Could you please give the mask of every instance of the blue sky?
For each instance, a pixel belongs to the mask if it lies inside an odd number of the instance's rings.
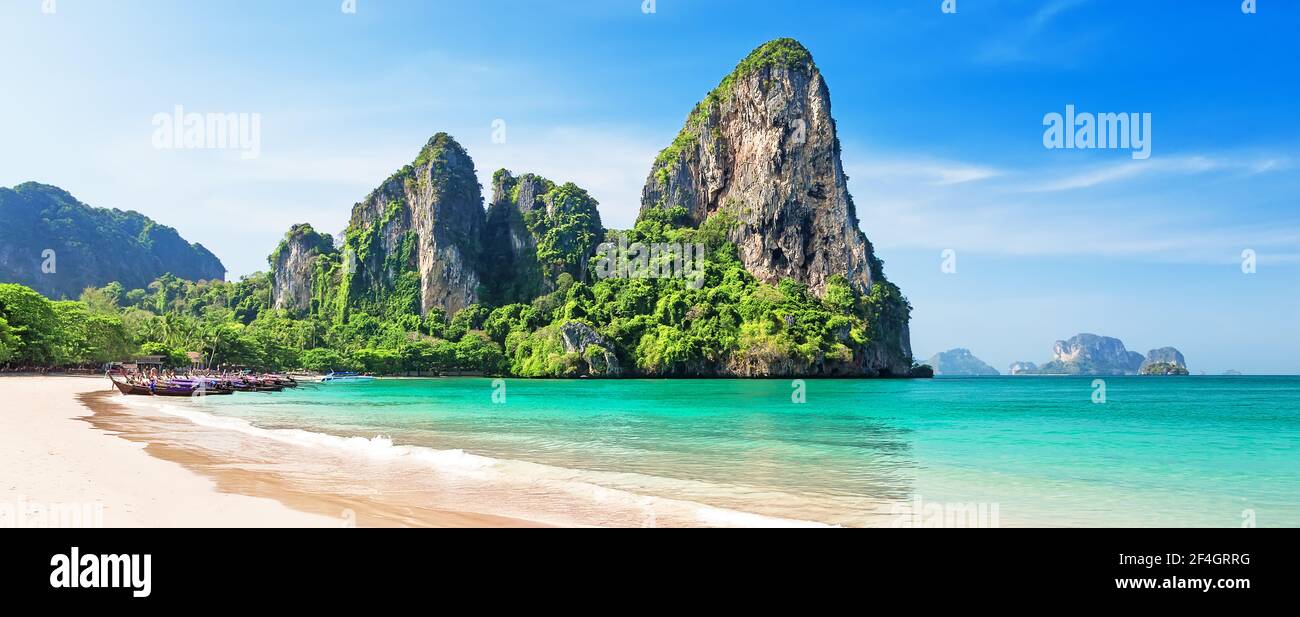
[[[1054,341],[1084,331],[1117,336],[1138,352],[1169,344],[1184,350],[1193,371],[1300,372],[1300,167],[1297,113],[1300,97],[1300,2],[1259,0],[1257,14],[1242,14],[1240,1],[957,0],[957,15],[942,14],[939,0],[828,1],[658,0],[647,15],[640,0],[442,1],[356,0],[356,14],[344,14],[341,0],[178,2],[159,0],[56,0],[54,14],[42,13],[43,0],[0,0],[0,186],[34,180],[59,185],[91,205],[139,210],[213,249],[236,277],[266,267],[264,259],[290,224],[307,221],[330,233],[344,228],[352,204],[415,155],[430,135],[447,130],[468,148],[484,181],[500,166],[575,181],[598,197],[607,226],[630,226],[651,160],[674,135],[692,106],[752,48],[773,37],[793,36],[810,48],[828,83],[862,227],[915,307],[912,341],[919,357],[962,345],[1002,370],[1013,360],[1045,361]],[[1042,147],[1043,116],[1071,104],[1081,111],[1152,113],[1152,156],[1143,162],[1116,150],[1049,150]],[[152,117],[179,104],[188,111],[260,113],[261,157],[245,161],[235,151],[154,149]],[[1244,275],[1239,264],[1245,248],[1258,252],[1258,272]],[[957,251],[957,273],[939,271],[945,248]],[[492,143],[492,122],[506,122],[506,143]]]

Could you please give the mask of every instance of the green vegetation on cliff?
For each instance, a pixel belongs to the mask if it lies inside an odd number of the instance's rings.
[[[1173,363],[1165,362],[1157,362],[1143,366],[1138,374],[1143,375],[1172,376],[1186,376],[1191,374],[1188,369]]]
[[[0,188],[0,281],[24,284],[52,298],[76,298],[87,286],[101,286],[117,280],[129,288],[142,288],[166,272],[191,280],[224,279],[226,269],[215,256],[201,245],[188,243],[174,229],[158,224],[137,212],[89,207],[58,187],[29,182],[13,188]]]
[[[472,159],[452,138],[440,132],[415,157],[354,207],[340,250],[309,226],[295,226],[270,256],[272,274],[255,274],[237,282],[189,282],[168,274],[145,284],[115,284],[85,290],[78,302],[54,303],[18,288],[0,296],[0,356],[32,363],[74,364],[96,362],[145,351],[181,362],[186,351],[200,352],[206,363],[263,369],[360,370],[378,373],[474,371],[528,377],[639,376],[865,376],[910,368],[906,326],[911,308],[897,287],[886,281],[864,238],[871,278],[860,263],[761,279],[746,269],[736,245],[755,204],[731,201],[699,217],[676,203],[643,210],[634,228],[619,235],[603,228],[596,200],[579,186],[500,170],[493,176],[494,197],[485,214]],[[696,107],[683,130],[656,163],[655,174],[663,174],[694,145],[742,79],[771,68],[812,68],[811,55],[793,39],[777,39],[755,50]],[[757,233],[781,233],[795,242],[821,238],[810,225],[770,216],[781,225]],[[658,274],[608,274],[609,259],[626,261],[625,247]],[[857,224],[850,207],[848,213],[822,208],[841,227]],[[94,327],[74,328],[72,321],[91,322],[89,315],[102,321]],[[677,254],[647,251],[649,245],[679,249]],[[773,271],[750,263],[755,273]]]
[[[503,168],[494,174],[495,197],[488,210],[483,236],[480,298],[485,304],[498,305],[528,301],[555,289],[561,275],[584,279],[588,260],[604,234],[597,201],[574,183],[557,184],[545,178],[531,174],[515,177]]]

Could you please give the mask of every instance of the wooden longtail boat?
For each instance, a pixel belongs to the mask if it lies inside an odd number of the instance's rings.
[[[125,382],[120,382],[114,379],[112,382],[123,395],[137,395],[152,396],[152,391],[146,386],[138,385]]]
[[[115,387],[124,395],[147,396],[182,397],[217,395],[226,395],[233,394],[233,390],[214,388],[204,388],[201,392],[196,384],[187,384],[164,382],[158,382],[152,386],[123,382],[110,378]]]

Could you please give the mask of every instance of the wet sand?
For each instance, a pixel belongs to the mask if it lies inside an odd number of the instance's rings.
[[[61,525],[48,514],[74,506],[88,515],[72,525],[119,527],[500,527],[536,526],[525,520],[424,508],[405,500],[391,484],[377,485],[369,493],[321,491],[320,483],[298,481],[270,470],[232,464],[189,442],[168,436],[197,429],[188,420],[153,413],[125,403],[103,378],[53,377],[0,377],[0,527]]]

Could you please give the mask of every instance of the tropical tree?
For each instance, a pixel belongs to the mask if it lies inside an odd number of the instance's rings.
[[[12,359],[22,363],[34,365],[51,365],[58,359],[59,323],[51,302],[30,288],[14,284],[0,284],[0,317],[4,318],[19,341]]]
[[[0,316],[0,362],[7,362],[17,353],[21,342],[11,326],[3,316]]]

